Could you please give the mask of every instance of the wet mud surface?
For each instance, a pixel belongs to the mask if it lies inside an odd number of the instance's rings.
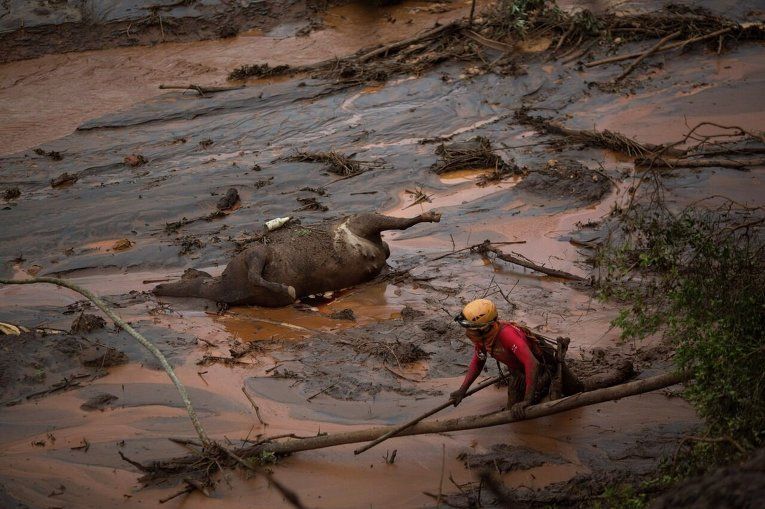
[[[597,300],[588,285],[550,277],[463,249],[484,240],[518,243],[499,247],[552,267],[589,278],[588,249],[569,241],[597,242],[600,218],[629,191],[632,163],[606,150],[565,143],[513,121],[512,112],[525,104],[577,128],[613,129],[647,143],[678,139],[686,128],[676,120],[683,116],[759,129],[765,116],[761,95],[765,74],[761,45],[747,45],[715,57],[697,54],[656,69],[628,95],[603,92],[587,84],[615,74],[612,66],[581,71],[554,61],[535,63],[521,76],[466,75],[463,64],[446,63],[420,76],[405,76],[382,85],[352,87],[303,77],[250,83],[248,87],[205,97],[173,92],[85,121],[70,135],[0,158],[4,188],[18,188],[20,195],[3,199],[0,215],[0,276],[63,275],[105,297],[125,318],[170,357],[211,437],[235,440],[289,433],[305,436],[400,423],[442,402],[459,384],[472,352],[451,316],[472,298],[488,296],[497,301],[501,315],[549,336],[571,336],[571,364],[583,375],[595,375],[628,358],[644,378],[667,367],[669,351],[660,344],[618,344],[609,323],[620,308]],[[0,407],[0,504],[144,507],[176,492],[177,486],[137,490],[138,470],[120,459],[119,452],[142,463],[186,452],[166,438],[194,436],[179,399],[155,361],[110,324],[69,333],[80,311],[97,315],[66,290],[41,287],[4,287],[0,289],[0,321],[56,332],[0,337],[0,401],[17,403]],[[434,506],[442,467],[447,480],[442,489],[447,502],[464,507],[482,493],[475,474],[487,467],[515,491],[519,505],[579,505],[603,485],[648,474],[700,422],[688,404],[667,391],[588,407],[534,421],[443,435],[399,438],[357,458],[348,446],[296,454],[271,467],[279,480],[297,489],[309,507],[388,507],[393,492],[400,507]],[[371,283],[281,309],[235,307],[220,313],[215,303],[198,299],[155,299],[146,292],[191,267],[218,275],[234,252],[256,240],[264,221],[294,215],[305,228],[363,210],[404,217],[433,209],[443,213],[441,222],[383,235],[391,250],[388,269]],[[761,206],[763,170],[712,169],[674,171],[669,179],[671,199],[683,203],[714,192]],[[439,160],[433,137],[467,141],[479,135],[490,140],[495,153],[527,170],[481,186],[477,185],[490,168],[470,168],[439,175],[430,170]],[[287,502],[262,479],[229,472],[220,481],[213,499],[196,493],[167,502],[166,507],[249,507],[255,498],[265,507],[287,507]],[[341,180],[316,163],[287,160],[296,153],[331,150],[376,163],[359,175]],[[488,389],[441,414],[444,418],[489,413],[505,406],[505,389]],[[217,205],[233,187],[240,202],[222,210]],[[51,187],[50,181],[65,172],[78,177],[66,186]],[[81,374],[77,384],[55,389],[57,383]],[[261,423],[242,389],[258,403]],[[415,188],[429,197],[413,206]],[[392,465],[382,457],[395,449],[398,457]],[[311,197],[327,208],[303,207]],[[484,489],[481,502],[491,508],[491,494]],[[490,362],[485,376],[496,374]]]
[[[9,0],[0,7],[0,43],[5,49],[0,62],[32,58],[46,54],[101,49],[123,46],[150,45],[162,43],[235,37],[240,32],[255,29],[270,29],[282,20],[296,19],[298,28],[310,26],[311,17],[316,15],[317,8],[308,2],[296,0],[286,1],[258,1],[230,2],[215,0],[192,0],[188,1],[166,0],[121,0],[70,2],[28,1]]]

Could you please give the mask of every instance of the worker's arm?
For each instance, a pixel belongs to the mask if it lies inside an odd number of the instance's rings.
[[[480,350],[476,345],[474,352],[474,354],[465,377],[461,386],[458,390],[450,394],[450,399],[456,407],[460,403],[471,384],[475,381],[483,369],[486,361],[486,355],[480,355]]]

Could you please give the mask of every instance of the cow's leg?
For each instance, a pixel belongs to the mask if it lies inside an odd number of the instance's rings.
[[[250,248],[243,253],[248,285],[248,291],[252,294],[249,298],[254,304],[275,307],[288,305],[295,301],[296,297],[295,288],[278,282],[269,281],[263,278],[262,275],[265,265],[269,262],[270,254],[265,246],[258,245]]]
[[[422,222],[439,222],[441,217],[441,213],[430,211],[411,218],[397,218],[375,213],[364,213],[353,216],[348,222],[348,226],[350,230],[361,237],[372,238],[379,236],[380,232],[387,230],[404,230]]]

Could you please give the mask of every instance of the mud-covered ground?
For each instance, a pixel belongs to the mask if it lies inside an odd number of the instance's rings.
[[[279,24],[292,23],[295,31],[309,32],[311,28],[320,26],[316,12],[330,3],[317,3],[300,0],[282,1],[252,1],[232,2],[217,0],[85,0],[78,2],[39,0],[28,1],[8,0],[0,4],[0,44],[4,49],[0,57],[1,63],[49,54],[130,46],[234,37],[241,32],[255,29],[268,30]]]
[[[472,352],[450,317],[472,298],[491,296],[503,315],[550,336],[570,336],[572,361],[581,374],[592,375],[628,357],[643,378],[667,369],[670,353],[659,340],[646,344],[621,344],[609,324],[620,305],[598,301],[588,283],[553,278],[463,249],[489,238],[502,250],[580,276],[591,277],[587,246],[599,241],[601,218],[628,197],[635,176],[632,161],[619,154],[541,134],[513,118],[521,106],[577,129],[611,129],[648,144],[680,139],[689,126],[703,120],[760,131],[765,117],[763,46],[754,42],[717,55],[706,51],[657,57],[617,93],[592,86],[621,72],[618,64],[586,69],[533,54],[517,75],[475,74],[468,63],[446,62],[420,75],[402,76],[384,84],[350,85],[306,77],[253,81],[245,88],[203,97],[174,91],[83,122],[74,133],[52,141],[41,131],[37,147],[0,157],[1,192],[17,188],[3,199],[0,214],[0,277],[62,276],[95,291],[169,356],[211,436],[222,441],[283,434],[315,435],[403,422],[442,402],[459,384]],[[178,485],[138,490],[138,471],[118,455],[145,462],[187,452],[167,438],[194,436],[180,401],[156,362],[114,327],[72,328],[80,314],[100,314],[66,289],[34,286],[0,287],[0,321],[27,327],[24,336],[0,336],[0,505],[40,507],[147,506],[178,491]],[[349,446],[295,454],[272,466],[276,478],[297,491],[308,507],[435,507],[437,496],[457,507],[498,504],[477,476],[485,467],[495,472],[520,505],[585,505],[606,486],[647,476],[700,421],[674,388],[527,422],[456,433],[394,439],[357,458]],[[293,215],[304,227],[365,209],[407,217],[432,208],[443,212],[442,222],[384,234],[391,249],[390,267],[372,283],[282,309],[233,308],[221,313],[214,303],[190,299],[156,299],[145,292],[191,267],[219,273],[234,252],[253,240],[265,220]],[[762,206],[762,166],[746,171],[722,168],[676,169],[665,177],[668,200],[682,204],[713,193]],[[213,498],[196,493],[166,502],[167,507],[287,506],[287,502],[261,478],[230,472],[220,477]],[[478,136],[488,139],[497,155],[525,170],[479,187],[492,168],[469,168],[437,175],[439,141],[462,142]],[[289,161],[292,153],[334,150],[365,162],[363,174],[342,180],[317,163]],[[488,389],[439,415],[450,417],[489,413],[505,405],[505,389]],[[219,214],[217,201],[233,186],[242,198],[238,208]],[[128,93],[129,83],[103,81],[114,94]],[[65,173],[75,177],[54,188],[50,182]],[[417,23],[433,12],[409,13]],[[242,390],[257,402],[260,419]],[[413,205],[418,190],[429,199]],[[25,128],[20,120],[1,131]],[[497,373],[491,362],[486,377]]]

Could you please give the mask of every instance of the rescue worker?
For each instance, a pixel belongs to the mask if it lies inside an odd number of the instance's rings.
[[[450,399],[455,407],[459,404],[470,386],[480,374],[489,355],[506,365],[510,371],[508,387],[508,407],[516,418],[523,418],[527,406],[540,402],[548,393],[552,378],[557,370],[557,361],[554,347],[540,344],[529,331],[514,323],[499,321],[496,307],[493,302],[487,299],[478,299],[467,304],[454,320],[466,329],[466,334],[474,346],[474,354],[461,387],[450,395]],[[564,365],[562,371],[562,395],[569,395],[585,390],[583,385]]]

